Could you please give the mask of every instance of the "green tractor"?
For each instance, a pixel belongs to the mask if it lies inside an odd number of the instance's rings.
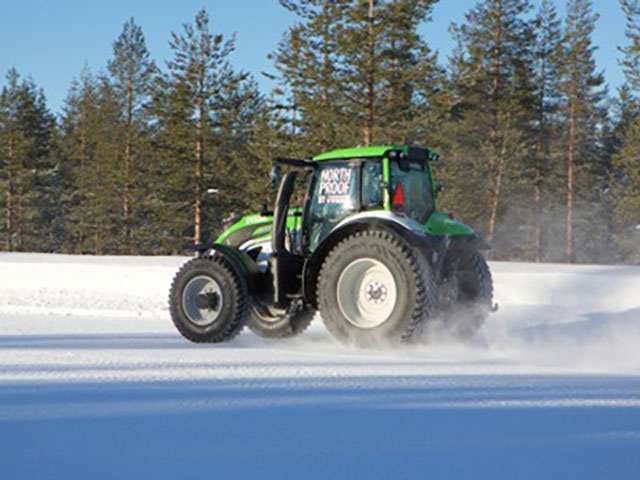
[[[231,340],[247,325],[254,333],[267,338],[284,338],[298,335],[306,329],[318,311],[330,333],[340,342],[362,348],[405,343],[425,336],[432,324],[441,324],[458,337],[467,339],[478,330],[493,307],[493,285],[488,265],[480,252],[489,248],[481,236],[452,216],[437,209],[437,196],[440,189],[434,182],[432,166],[440,158],[430,149],[404,146],[382,146],[337,150],[306,160],[277,158],[272,173],[272,183],[279,188],[273,212],[247,216],[230,225],[216,240],[199,246],[197,257],[185,264],[174,277],[170,293],[170,311],[174,323],[183,336],[194,342],[221,342]],[[305,187],[305,195],[294,196],[296,185]],[[280,165],[293,167],[280,179]]]

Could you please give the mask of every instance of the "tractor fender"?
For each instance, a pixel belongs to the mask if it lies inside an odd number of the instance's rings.
[[[467,250],[484,251],[492,249],[490,245],[480,234],[474,232],[474,233],[467,235],[450,237],[450,242],[448,246],[448,250]]]
[[[388,231],[394,234],[414,248],[434,248],[433,239],[422,231],[416,231],[393,220],[379,216],[360,216],[360,218],[340,224],[320,243],[311,256],[305,262],[303,269],[303,292],[306,303],[317,309],[317,301],[316,294],[318,277],[323,264],[326,257],[333,248],[344,239],[358,232],[379,229]]]
[[[245,252],[234,247],[217,243],[211,242],[198,248],[198,258],[204,258],[221,255],[227,261],[236,274],[240,277],[245,279],[251,295],[261,292],[263,288],[262,275],[255,261]]]

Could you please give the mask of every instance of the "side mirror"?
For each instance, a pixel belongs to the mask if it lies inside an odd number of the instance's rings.
[[[271,170],[270,177],[271,189],[275,191],[278,189],[280,183],[281,177],[281,172],[280,165],[276,163],[272,168]]]

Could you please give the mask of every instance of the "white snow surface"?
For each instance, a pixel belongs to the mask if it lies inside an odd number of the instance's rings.
[[[265,341],[247,331],[226,345],[194,345],[183,339],[172,326],[166,300],[172,276],[187,257],[104,257],[0,253],[0,479],[205,478],[371,478],[390,479],[525,478],[640,479],[640,268],[512,263],[491,263],[499,312],[492,316],[475,340],[463,345],[441,337],[430,344],[385,351],[366,351],[340,346],[327,334],[319,316],[305,334],[288,341]]]

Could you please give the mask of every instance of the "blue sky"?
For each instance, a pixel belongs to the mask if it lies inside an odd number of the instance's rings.
[[[294,17],[279,5],[277,0],[85,0],[23,0],[5,2],[0,20],[0,71],[3,75],[13,65],[24,75],[31,75],[38,85],[43,87],[53,111],[59,112],[73,78],[78,76],[85,62],[95,71],[103,69],[111,54],[112,43],[121,31],[122,25],[132,15],[144,31],[151,54],[161,66],[171,55],[168,45],[171,31],[179,31],[184,22],[191,22],[198,9],[206,7],[211,14],[213,29],[228,34],[237,32],[236,50],[232,61],[236,67],[252,72],[266,91],[271,85],[259,72],[272,69],[266,55],[273,51],[284,30],[294,21]],[[616,0],[594,0],[595,9],[601,16],[593,39],[599,47],[596,57],[599,68],[606,70],[606,77],[613,90],[620,84],[623,78],[617,63],[616,47],[624,42],[624,19]],[[470,0],[440,0],[434,11],[433,22],[424,25],[421,30],[430,45],[441,52],[441,61],[444,61],[453,43],[447,29],[452,21],[462,22],[464,14],[475,2]],[[561,8],[564,0],[555,0]]]

